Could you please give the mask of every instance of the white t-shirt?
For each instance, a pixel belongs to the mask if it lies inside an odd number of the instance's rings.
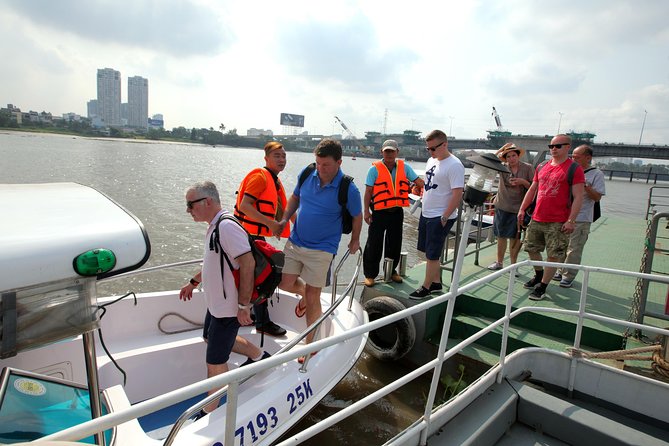
[[[585,173],[586,183],[589,183],[595,191],[605,196],[605,180],[603,172],[596,168],[594,168]],[[592,222],[594,215],[594,207],[595,203],[584,190],[583,197],[583,202],[576,220],[578,222]]]
[[[210,243],[215,225],[220,215],[231,215],[222,209],[214,218],[210,224],[206,234],[202,273],[202,285],[207,306],[211,315],[220,318],[237,316],[238,310],[238,293],[232,273],[226,262],[221,257],[219,245],[217,253],[212,244],[210,251]],[[235,222],[224,218],[219,225],[220,242],[235,270],[239,268],[239,264],[236,259],[243,254],[250,252],[250,247],[247,233]],[[221,270],[220,263],[221,259],[224,262],[224,279],[221,281]],[[223,293],[223,285],[225,285],[225,299]]]
[[[456,156],[451,155],[440,161],[435,158],[429,158],[426,164],[424,193],[422,199],[422,215],[427,218],[441,217],[447,208],[453,194],[451,189],[464,188],[464,166]],[[457,207],[449,217],[449,219],[456,218],[457,214]]]

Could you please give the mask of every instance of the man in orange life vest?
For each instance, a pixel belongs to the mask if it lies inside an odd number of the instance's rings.
[[[405,165],[404,161],[397,159],[399,148],[396,140],[388,140],[383,143],[381,152],[384,159],[372,163],[365,182],[366,187],[364,198],[364,220],[369,225],[368,236],[363,256],[363,264],[365,279],[364,284],[369,287],[374,286],[376,277],[379,272],[379,264],[383,251],[385,238],[385,258],[393,258],[393,272],[391,277],[394,282],[401,283],[403,278],[398,274],[396,269],[399,262],[402,242],[402,234],[404,213],[403,208],[409,206],[408,194],[411,188],[411,182],[422,188],[424,183],[409,165]]]
[[[282,218],[286,203],[285,191],[278,175],[286,166],[286,152],[280,142],[270,141],[264,147],[266,165],[262,168],[257,168],[248,173],[241,183],[238,192],[234,214],[243,226],[254,238],[261,239],[274,235],[278,237],[288,237],[290,233],[290,225],[288,224],[282,228],[279,223]],[[270,319],[267,307],[267,302],[254,306],[256,330],[274,336],[283,336],[287,331],[275,323]]]

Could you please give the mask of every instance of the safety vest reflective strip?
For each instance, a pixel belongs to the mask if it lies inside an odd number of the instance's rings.
[[[264,168],[256,168],[249,173],[242,181],[237,194],[237,198],[234,210],[234,215],[242,225],[251,235],[260,236],[271,236],[272,234],[267,226],[248,217],[241,211],[240,206],[251,178],[260,171],[265,175],[267,186],[254,203],[256,210],[269,218],[274,219],[277,211],[277,203],[281,203],[282,208],[285,209],[287,200],[284,189],[279,180],[277,179],[279,189],[276,188],[274,178],[270,172]],[[291,234],[289,224],[286,224],[281,234],[281,237],[287,237]]]
[[[396,168],[395,181],[393,185],[391,173],[386,166],[383,161],[377,161],[372,164],[376,167],[378,173],[377,178],[374,184],[372,194],[372,206],[374,210],[379,210],[394,207],[409,207],[409,201],[408,196],[410,188],[410,184],[406,176],[403,160],[396,160]]]

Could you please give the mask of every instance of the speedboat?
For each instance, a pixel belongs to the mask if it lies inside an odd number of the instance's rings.
[[[252,327],[242,327],[238,333],[273,356],[240,368],[247,358],[232,353],[227,373],[206,379],[205,345],[201,335],[206,306],[199,290],[187,304],[179,300],[179,290],[97,298],[98,283],[162,268],[140,268],[150,258],[150,241],[141,222],[117,203],[92,188],[73,183],[44,184],[0,186],[0,204],[14,210],[12,217],[0,220],[0,284],[1,305],[0,334],[0,440],[2,444],[38,440],[77,441],[110,445],[215,445],[272,444],[307,413],[348,373],[365,347],[367,333],[339,342],[337,337],[367,322],[367,316],[354,294],[356,277],[340,295],[335,290],[322,294],[323,317],[309,327],[294,312],[299,296],[281,291],[272,297],[269,309],[273,321],[288,329],[285,337],[264,337]],[[216,397],[221,399],[217,410],[194,421],[189,418]],[[316,330],[316,341],[307,345],[303,341],[309,330]],[[218,393],[207,399],[206,391],[220,389]],[[302,365],[296,359],[302,355],[308,358]],[[200,259],[179,264],[199,263]]]

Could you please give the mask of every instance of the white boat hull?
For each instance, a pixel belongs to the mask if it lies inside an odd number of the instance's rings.
[[[122,392],[123,377],[103,351],[98,338],[97,353],[100,387],[108,390],[107,395],[114,410],[183,388],[206,379],[205,352],[206,346],[201,337],[202,331],[174,315],[167,316],[162,323],[163,329],[172,330],[191,329],[178,334],[164,334],[158,327],[158,322],[165,314],[176,313],[194,322],[202,323],[206,309],[202,295],[196,293],[191,302],[180,302],[177,291],[139,295],[136,307],[131,296],[112,305],[100,322],[104,341],[114,358],[127,374],[127,382]],[[361,353],[366,341],[366,334],[322,350],[309,361],[306,373],[298,370],[302,366],[292,359],[260,373],[241,385],[238,401],[235,444],[269,444],[275,441],[319,402],[350,370]],[[85,384],[86,377],[80,337],[49,346],[24,352],[15,357],[0,361],[0,367],[11,367],[44,374]],[[298,296],[282,293],[270,306],[271,319],[289,330],[287,335],[279,338],[265,336],[263,350],[275,353],[306,328],[306,319],[296,317],[294,311]],[[184,427],[177,436],[174,444],[189,445],[205,445],[222,444],[225,425],[225,403],[212,414]],[[322,337],[330,337],[362,324],[367,320],[366,314],[356,300],[349,312],[346,301],[338,307],[322,329]],[[146,433],[135,419],[120,426],[116,433],[114,444],[153,444],[166,435],[169,427]],[[260,346],[260,336],[252,327],[242,327],[239,334]],[[233,353],[229,362],[231,370],[235,370],[246,358]],[[321,302],[324,309],[330,306],[330,295],[323,293]],[[103,304],[114,299],[106,298],[98,301]]]

